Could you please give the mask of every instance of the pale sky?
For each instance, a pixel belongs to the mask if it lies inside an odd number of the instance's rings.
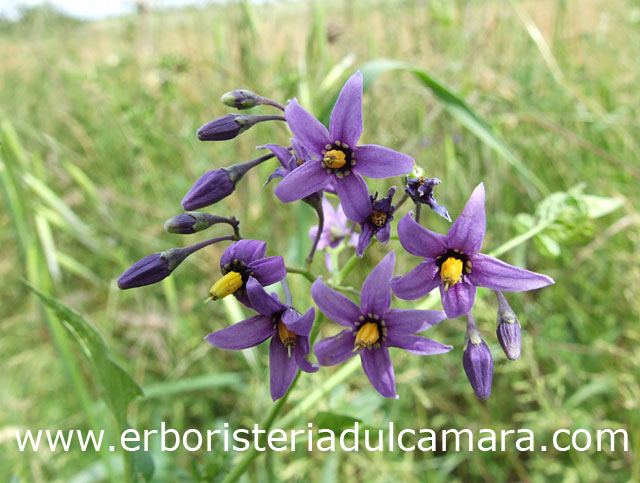
[[[65,12],[71,15],[87,19],[92,19],[121,14],[129,13],[135,10],[135,0],[0,0],[0,16],[7,16],[10,18],[15,18],[18,8],[22,5],[32,6],[44,3],[48,3]],[[205,5],[209,3],[213,3],[212,0],[145,0],[152,7],[162,8],[163,7],[174,7],[186,5]]]

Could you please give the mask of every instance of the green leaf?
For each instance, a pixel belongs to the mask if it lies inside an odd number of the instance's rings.
[[[606,197],[591,195],[581,195],[581,201],[585,203],[587,211],[587,218],[598,218],[607,215],[623,206],[624,202],[623,198]]]
[[[79,314],[56,299],[47,295],[26,282],[24,283],[41,299],[44,304],[51,308],[79,346],[89,365],[98,389],[112,412],[121,429],[126,427],[126,412],[128,404],[136,398],[144,395],[142,389],[122,367],[112,359],[102,338],[97,330]]]
[[[493,131],[491,127],[476,114],[462,99],[424,70],[411,64],[397,60],[383,59],[377,59],[366,63],[360,66],[360,70],[363,76],[365,89],[375,81],[381,74],[395,70],[403,70],[413,73],[434,95],[457,120],[482,142],[497,153],[513,166],[528,183],[527,188],[533,185],[541,194],[548,194],[549,190],[546,186],[506,145]]]

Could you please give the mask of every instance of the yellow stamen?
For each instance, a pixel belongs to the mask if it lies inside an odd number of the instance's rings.
[[[374,210],[370,216],[370,219],[373,224],[379,227],[380,227],[384,226],[387,220],[387,213],[382,211],[376,210]]]
[[[356,337],[355,346],[354,350],[358,350],[369,347],[376,343],[380,337],[378,326],[378,324],[371,322],[366,322],[358,331]]]
[[[292,347],[295,347],[297,339],[297,335],[285,326],[285,324],[280,320],[278,323],[278,332],[280,339],[284,345],[287,349],[289,358],[291,358],[291,351]]]
[[[326,152],[323,159],[324,163],[328,168],[335,169],[343,167],[346,163],[346,155],[343,151],[339,150],[331,150]]]
[[[219,300],[235,292],[242,287],[243,283],[240,273],[231,271],[218,280],[211,286],[210,293],[210,298],[213,300]]]
[[[441,265],[441,279],[444,284],[445,291],[448,291],[449,288],[459,282],[461,278],[462,274],[463,264],[462,260],[454,257],[450,257]]]

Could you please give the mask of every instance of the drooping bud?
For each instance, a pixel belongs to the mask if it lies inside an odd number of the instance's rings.
[[[236,90],[223,94],[221,97],[223,104],[241,110],[249,109],[259,105],[271,105],[280,109],[283,110],[285,109],[277,102],[259,95],[251,91],[244,89],[236,89]]]
[[[197,131],[198,139],[202,141],[220,141],[232,139],[249,129],[257,123],[270,120],[280,120],[285,121],[285,118],[281,116],[267,116],[236,114],[229,114],[213,120],[200,127]]]
[[[479,331],[476,326],[472,315],[470,312],[467,316],[467,328],[464,352],[463,357],[463,366],[468,379],[477,397],[483,401],[489,398],[491,391],[493,372],[493,359],[489,348],[486,343],[482,338]]]
[[[166,251],[153,254],[143,258],[137,262],[124,272],[118,279],[118,287],[123,290],[153,284],[158,282],[169,276],[174,269],[189,255],[186,248],[174,248]]]
[[[238,163],[230,166],[209,171],[200,177],[184,197],[181,203],[183,208],[188,211],[194,210],[214,204],[230,195],[235,189],[236,184],[249,170],[263,162],[274,157],[273,153],[242,163]]]
[[[175,216],[166,221],[163,228],[169,233],[180,234],[191,234],[202,231],[217,223],[231,223],[228,218],[213,215],[206,213],[193,211],[189,211]]]
[[[521,354],[521,326],[515,313],[508,303],[503,295],[500,291],[495,291],[499,306],[497,314],[497,329],[496,331],[497,337],[506,356],[511,360],[517,360]]]

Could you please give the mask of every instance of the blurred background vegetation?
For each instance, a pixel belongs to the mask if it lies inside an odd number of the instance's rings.
[[[96,385],[96,376],[54,313],[44,308],[20,280],[26,280],[82,313],[101,333],[113,359],[131,374],[147,395],[130,404],[127,422],[138,429],[156,429],[162,420],[177,430],[253,426],[270,407],[266,345],[242,353],[215,350],[202,340],[205,335],[238,320],[240,309],[231,303],[202,305],[224,246],[217,244],[191,258],[161,285],[119,292],[115,280],[129,265],[150,253],[204,239],[205,234],[181,237],[163,232],[163,221],[180,211],[181,198],[204,171],[256,157],[255,146],[276,140],[284,145],[289,136],[282,124],[261,124],[230,143],[199,143],[193,132],[204,122],[227,113],[218,96],[235,88],[247,88],[281,101],[295,96],[319,117],[327,114],[344,79],[364,62],[378,58],[402,59],[420,67],[461,97],[504,141],[516,158],[543,182],[537,188],[521,170],[470,133],[418,79],[406,72],[386,73],[369,86],[364,98],[365,142],[375,142],[411,154],[429,175],[444,180],[435,195],[455,218],[479,181],[487,186],[487,252],[536,225],[545,196],[583,184],[584,192],[607,200],[562,194],[550,205],[561,208],[561,218],[540,235],[501,256],[505,260],[555,277],[556,286],[508,297],[523,326],[523,355],[518,362],[507,361],[495,340],[495,299],[490,292],[480,291],[474,314],[496,359],[493,392],[487,403],[476,400],[461,367],[464,319],[446,321],[424,335],[456,346],[449,354],[426,358],[393,351],[400,400],[383,400],[359,371],[292,424],[302,429],[321,411],[354,417],[376,427],[393,420],[398,427],[532,429],[539,443],[549,442],[555,428],[625,428],[633,448],[640,448],[640,291],[638,185],[640,174],[640,64],[640,4],[633,0],[445,1],[332,1],[325,2],[235,3],[160,12],[142,9],[135,15],[92,22],[77,21],[46,8],[31,9],[18,22],[0,21],[0,93],[2,206],[0,210],[1,290],[0,477],[2,481],[91,481],[120,478],[122,467],[118,453],[17,452],[14,429],[117,428]],[[640,463],[636,453],[598,452],[406,453],[288,453],[263,456],[249,469],[251,481],[353,481],[639,481]],[[209,211],[241,218],[243,236],[268,240],[268,254],[283,254],[290,265],[300,265],[309,248],[308,228],[316,223],[313,211],[302,203],[283,205],[262,184],[275,165],[267,163],[247,175],[235,194]],[[226,472],[235,461],[232,453],[153,452],[156,481],[213,480]],[[373,246],[345,283],[359,287],[367,272],[397,241]],[[283,412],[336,370],[329,368],[301,379]],[[311,303],[307,281],[291,274],[296,304],[305,310]],[[447,222],[428,212],[422,224],[442,233]],[[406,254],[399,259],[396,273],[405,273],[417,260]],[[587,212],[603,205],[616,207],[597,219]],[[382,188],[402,180],[373,181],[370,186]],[[225,227],[215,226],[211,236],[226,234]],[[312,269],[324,271],[322,255]],[[326,321],[324,335],[336,330]]]

